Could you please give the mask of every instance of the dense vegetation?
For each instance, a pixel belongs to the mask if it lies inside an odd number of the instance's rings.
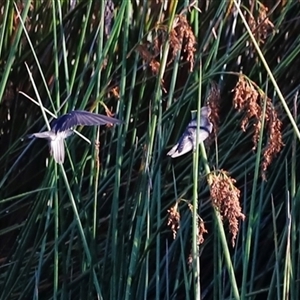
[[[299,1],[150,1],[144,0],[70,1],[41,0],[37,1],[5,1],[0,13],[0,299],[261,299],[296,299],[300,294],[300,263],[299,230],[300,218],[297,150],[300,136],[297,126],[300,73]],[[75,128],[85,139],[76,133],[66,141],[67,156],[64,165],[56,164],[51,157],[45,140],[28,140],[25,135],[46,129],[54,118],[73,109],[82,109],[117,117],[125,122],[119,126],[81,127]],[[200,107],[210,105],[214,130],[210,137],[194,151],[175,159],[165,155],[178,139],[191,118],[191,111],[195,110],[199,122]]]

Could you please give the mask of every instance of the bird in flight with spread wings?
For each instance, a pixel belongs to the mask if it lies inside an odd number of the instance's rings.
[[[79,125],[90,126],[97,126],[107,124],[119,124],[123,123],[123,122],[115,118],[82,110],[75,110],[61,116],[52,122],[50,131],[48,131],[30,134],[26,137],[31,138],[43,138],[47,139],[49,144],[50,152],[56,162],[60,164],[64,163],[65,155],[64,140],[68,137],[73,134],[73,130],[75,126]]]
[[[172,148],[167,154],[169,156],[173,158],[179,157],[179,156],[183,155],[188,152],[196,149],[196,144],[197,140],[196,136],[197,132],[197,117],[192,119],[186,128],[184,132],[177,143]],[[199,143],[205,140],[211,133],[214,125],[210,122],[209,117],[211,111],[209,107],[205,106],[201,108],[200,115],[200,123],[198,141]]]

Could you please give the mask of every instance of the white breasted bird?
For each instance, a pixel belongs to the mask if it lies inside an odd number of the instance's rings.
[[[180,156],[192,150],[195,151],[196,147],[197,137],[196,139],[197,129],[197,117],[194,117],[190,122],[186,128],[184,132],[177,143],[167,154],[169,157],[175,158]],[[198,140],[199,143],[205,140],[209,135],[212,132],[213,126],[209,119],[209,116],[211,112],[210,108],[206,106],[201,108],[200,115],[200,124]]]
[[[91,126],[95,126],[107,124],[120,124],[124,122],[114,118],[103,115],[81,110],[75,110],[61,116],[57,119],[52,122],[51,127],[51,131],[47,131],[38,133],[34,133],[27,136],[29,138],[43,138],[47,139],[49,144],[50,152],[54,159],[57,163],[62,164],[64,161],[65,156],[64,141],[66,138],[73,134],[73,130],[75,126],[80,125]]]

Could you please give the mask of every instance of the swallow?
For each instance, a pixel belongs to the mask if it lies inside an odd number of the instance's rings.
[[[56,162],[60,164],[63,164],[65,158],[65,154],[64,141],[67,137],[71,136],[74,132],[74,127],[78,125],[91,126],[97,126],[107,124],[120,124],[124,122],[114,118],[103,115],[89,112],[81,110],[75,110],[61,116],[52,122],[50,131],[41,132],[37,133],[29,134],[26,138],[42,138],[47,139],[49,144],[50,152]]]
[[[196,139],[197,129],[197,117],[191,120],[176,145],[172,147],[172,149],[166,154],[171,157],[175,158],[180,156],[192,150],[195,151],[197,138]],[[211,134],[214,125],[210,122],[209,117],[211,111],[209,107],[205,106],[201,108],[200,115],[200,124],[198,140],[199,143],[205,140]]]

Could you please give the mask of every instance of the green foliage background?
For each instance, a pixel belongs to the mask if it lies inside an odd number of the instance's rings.
[[[105,1],[8,1],[1,6],[0,46],[0,299],[261,299],[296,299],[300,295],[299,208],[298,144],[300,136],[297,126],[300,53],[299,17],[300,5],[298,1],[262,1],[269,9],[269,18],[274,25],[263,42],[256,41],[247,28],[247,17],[251,12],[256,19],[261,7],[259,1],[199,1],[197,10],[189,1],[170,1],[164,8],[159,1],[114,1],[111,32],[107,23],[109,15]],[[252,129],[242,133],[240,126],[242,115],[232,108],[232,93],[241,71],[271,98],[283,123],[283,137],[285,146],[269,168],[266,182],[260,176],[261,150],[252,151]],[[91,141],[91,145],[75,135],[67,140],[67,157],[64,166],[54,164],[44,141],[21,140],[27,134],[45,129],[52,117],[48,111],[57,116],[75,108],[105,113],[105,106],[126,123],[112,128],[77,128]],[[213,79],[221,87],[220,124],[216,142],[206,149],[202,146],[194,153],[172,160],[166,156],[167,149],[176,142],[190,118],[190,111],[203,105]],[[231,174],[241,192],[241,206],[246,219],[241,225],[235,248],[231,246],[229,233],[211,204],[206,176],[208,171],[222,168]],[[172,29],[175,16],[181,13],[186,17],[197,39],[194,70],[189,73],[189,65],[178,53],[170,64],[170,45],[167,33]],[[137,50],[137,45],[150,45],[159,29],[165,29],[165,39],[157,57],[161,67],[155,75]],[[168,211],[180,198],[180,226],[175,241],[167,224]],[[197,213],[201,216],[208,231],[203,244],[197,245]],[[187,264],[190,253],[193,258],[192,264]],[[267,142],[262,138],[261,148]]]

